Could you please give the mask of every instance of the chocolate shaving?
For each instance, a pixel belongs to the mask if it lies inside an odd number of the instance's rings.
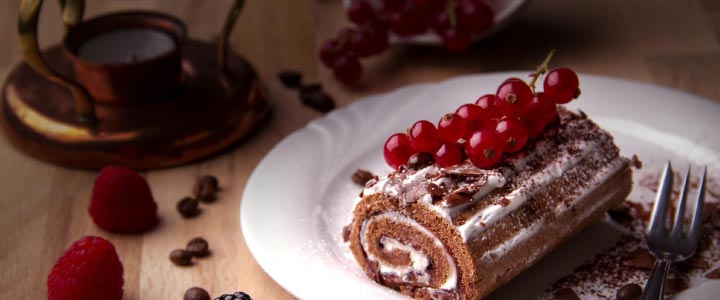
[[[420,152],[413,154],[408,160],[408,167],[413,168],[411,169],[419,170],[424,168],[430,165],[434,162],[434,158],[432,154],[425,152]]]
[[[625,260],[624,264],[631,267],[643,270],[650,270],[654,267],[655,259],[646,249],[637,249],[628,255]]]
[[[554,294],[555,299],[560,300],[581,300],[579,297],[572,289],[568,288],[565,288],[558,291]]]
[[[373,174],[368,171],[360,169],[358,169],[352,176],[352,180],[357,184],[363,186],[369,181],[375,178]]]
[[[618,300],[639,300],[642,295],[642,287],[641,287],[637,284],[626,284],[617,291],[616,298]]]
[[[471,177],[473,176],[482,177],[486,175],[486,171],[484,171],[476,167],[470,165],[464,164],[457,165],[445,168],[444,169],[443,173],[450,175],[454,175],[464,177]]]
[[[689,285],[687,281],[681,278],[670,278],[665,281],[664,295],[665,294],[674,294],[680,292],[689,288]]]
[[[711,213],[710,218],[710,220],[713,225],[716,229],[720,229],[720,209],[716,209]]]
[[[504,207],[506,207],[512,202],[508,199],[503,197],[495,202],[495,203]]]
[[[471,202],[473,198],[467,194],[462,190],[462,189],[451,193],[447,195],[440,201],[436,205],[443,207],[451,207]]]
[[[713,279],[720,279],[720,267],[719,267],[715,269],[706,274],[705,275],[706,278]]]
[[[637,169],[641,169],[643,164],[642,163],[636,154],[633,154],[632,159],[631,157],[632,166]]]
[[[427,186],[427,190],[434,200],[442,198],[445,194],[445,193],[444,189],[437,185],[433,183],[429,183]]]

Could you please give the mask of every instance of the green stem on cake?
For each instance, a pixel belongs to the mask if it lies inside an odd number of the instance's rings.
[[[537,67],[536,71],[529,75],[533,78],[532,79],[529,84],[529,85],[533,91],[534,93],[535,91],[535,84],[538,78],[542,75],[548,72],[548,66],[550,61],[554,54],[555,50],[551,49],[542,64]]]

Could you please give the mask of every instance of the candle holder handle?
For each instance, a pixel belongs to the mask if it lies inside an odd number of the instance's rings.
[[[37,72],[47,78],[64,86],[70,90],[75,103],[76,113],[79,121],[84,124],[89,125],[93,125],[97,123],[93,101],[84,87],[52,69],[47,63],[43,57],[40,50],[37,34],[37,28],[40,10],[44,0],[22,0],[19,7],[18,28],[18,32],[21,49],[27,63]],[[74,26],[82,19],[84,4],[84,0],[60,0],[64,23],[68,27]]]
[[[244,6],[245,0],[236,0],[230,10],[226,18],[224,25],[222,29],[221,36],[219,41],[218,54],[218,64],[224,74],[226,74],[230,71],[227,65],[227,55],[229,44],[229,37],[240,14]]]

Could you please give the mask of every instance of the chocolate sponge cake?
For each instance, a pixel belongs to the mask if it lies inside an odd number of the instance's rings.
[[[403,166],[385,177],[368,181],[354,209],[354,218],[349,227],[349,246],[358,263],[370,278],[381,284],[418,299],[481,299],[534,264],[553,249],[599,217],[607,210],[623,201],[629,193],[632,184],[629,160],[620,156],[611,136],[584,115],[558,107],[558,118],[547,126],[540,135],[530,140],[521,151],[507,155],[493,168],[478,168],[467,160],[457,165],[442,167],[436,164],[413,168]]]

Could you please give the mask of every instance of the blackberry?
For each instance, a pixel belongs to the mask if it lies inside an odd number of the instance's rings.
[[[247,294],[243,292],[236,292],[232,294],[224,294],[216,298],[215,300],[252,300],[250,296]]]

